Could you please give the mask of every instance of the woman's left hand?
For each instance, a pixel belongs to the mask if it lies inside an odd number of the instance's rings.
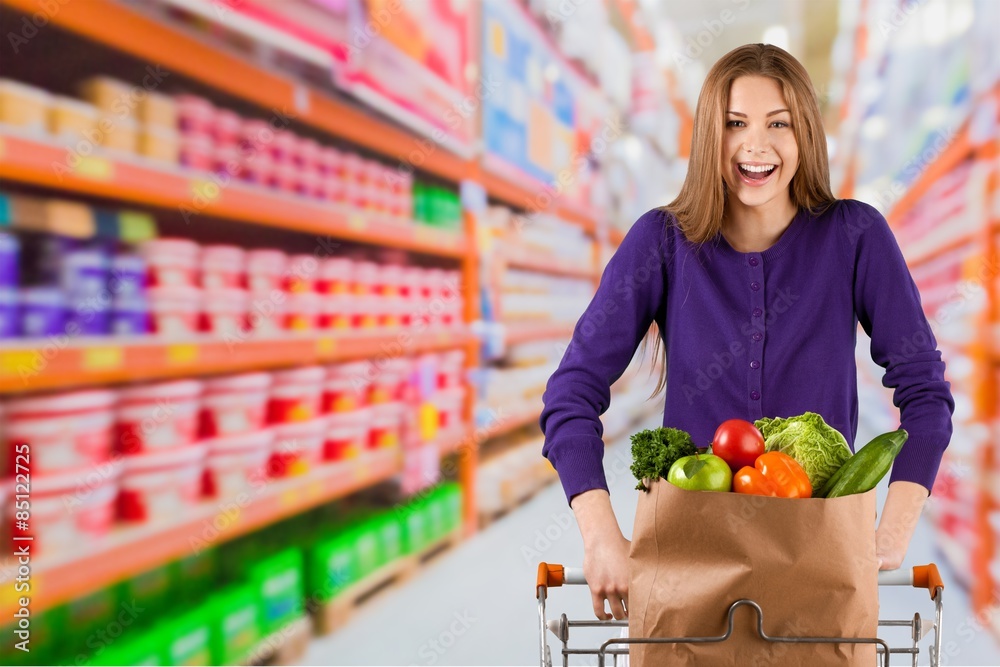
[[[889,490],[876,533],[876,553],[879,570],[891,570],[900,568],[929,493],[925,487],[914,482],[898,481],[890,484]]]

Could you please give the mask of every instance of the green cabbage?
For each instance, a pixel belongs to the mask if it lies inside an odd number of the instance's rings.
[[[790,456],[802,466],[807,474],[814,490],[820,489],[826,482],[852,455],[846,440],[841,433],[827,424],[819,414],[807,412],[801,416],[786,418],[766,418],[756,421],[755,425],[764,437],[766,451],[780,451]]]

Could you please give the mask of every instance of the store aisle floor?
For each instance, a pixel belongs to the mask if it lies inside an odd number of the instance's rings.
[[[538,663],[537,610],[532,588],[538,561],[580,565],[583,558],[582,541],[559,484],[545,489],[524,506],[430,563],[411,581],[381,593],[362,607],[351,622],[338,633],[313,641],[303,663],[314,665],[529,665]],[[946,568],[942,567],[946,583],[946,617],[945,662],[949,665],[1000,665],[993,640],[985,632],[957,635],[960,623],[973,630],[967,595],[956,586]],[[627,437],[610,444],[605,461],[615,510],[629,538],[637,497],[629,470],[630,456]],[[916,612],[929,619],[933,610],[925,592],[908,589],[882,589],[880,617],[906,619]],[[582,586],[553,590],[549,604],[549,617],[565,612],[572,617],[587,618],[592,612],[588,593]],[[922,521],[907,560],[908,565],[942,560],[933,550],[930,525]],[[897,646],[907,635],[883,635]],[[921,664],[928,664],[925,640]],[[879,504],[883,503],[885,491],[883,483]],[[859,432],[859,441],[864,442],[867,434]],[[947,642],[954,641],[950,656]],[[585,661],[574,661],[570,664],[592,664]]]

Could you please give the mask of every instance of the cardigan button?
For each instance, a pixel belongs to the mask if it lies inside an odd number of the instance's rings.
[[[754,318],[760,318],[763,314],[763,313],[762,309],[758,308],[754,308],[752,312]]]
[[[755,332],[752,337],[753,341],[758,342],[760,342],[763,338],[763,334],[759,333],[761,332]]]
[[[749,261],[749,265],[752,267],[757,267],[759,263],[759,262],[758,258],[754,257],[750,257],[748,261]]]
[[[755,281],[756,282],[752,282],[750,286],[753,291],[759,291],[760,287],[759,283]]]
[[[750,395],[751,399],[755,401],[760,400],[761,396],[759,392],[757,391],[752,391]]]
[[[757,360],[754,360],[750,362],[750,367],[755,370],[760,368],[761,363]]]

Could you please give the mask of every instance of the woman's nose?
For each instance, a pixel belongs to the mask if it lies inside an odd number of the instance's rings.
[[[751,154],[756,153],[765,153],[769,151],[770,147],[769,139],[766,131],[762,129],[750,129],[744,140],[743,147],[744,151]]]

